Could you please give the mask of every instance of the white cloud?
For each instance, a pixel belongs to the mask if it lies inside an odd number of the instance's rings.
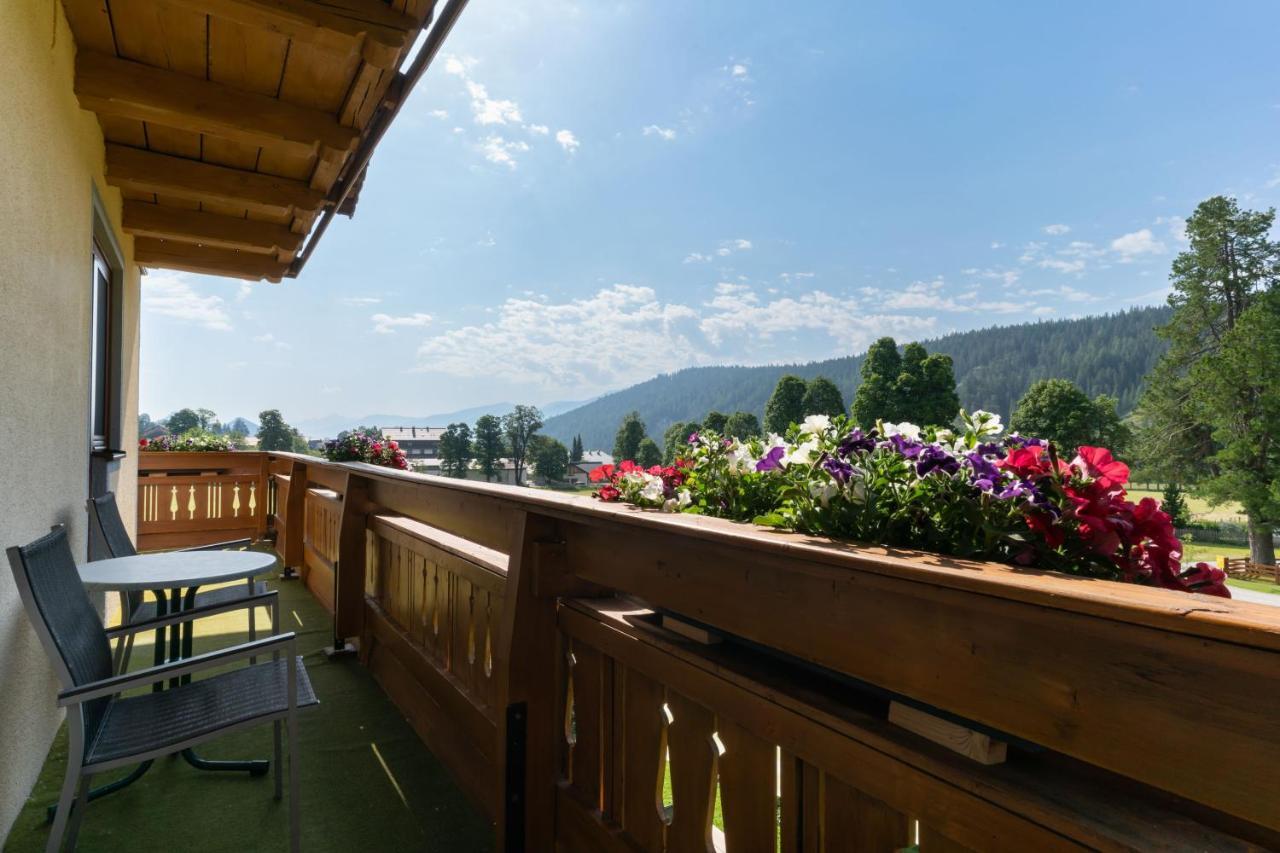
[[[732,77],[739,78],[743,78],[747,77],[749,72],[747,66],[741,63],[737,63],[732,65],[730,72]]]
[[[425,313],[415,313],[403,316],[394,316],[383,313],[379,313],[370,317],[374,324],[373,331],[380,334],[394,334],[396,328],[427,327],[432,321],[432,316]]]
[[[379,297],[357,296],[348,296],[346,297],[340,297],[338,301],[343,304],[351,306],[357,306],[375,304],[381,303],[382,299]]]
[[[1070,226],[1063,224],[1051,224],[1044,227],[1043,230],[1046,234],[1054,236],[1060,236],[1069,233],[1071,229]]]
[[[712,256],[698,252],[692,252],[683,259],[683,263],[687,264],[707,262],[713,260]]]
[[[1167,226],[1169,236],[1174,242],[1186,245],[1190,241],[1186,232],[1186,220],[1180,216],[1175,215],[1166,217],[1158,217],[1155,221],[1157,225],[1163,225]]]
[[[482,84],[472,80],[466,80],[466,87],[470,96],[474,123],[482,125],[515,123],[520,124],[523,120],[519,106],[515,101],[507,99],[494,99],[489,97],[486,87]]]
[[[1055,270],[1067,274],[1075,274],[1083,271],[1086,264],[1084,260],[1079,259],[1069,260],[1065,260],[1058,258],[1046,258],[1039,260],[1038,265],[1042,268]]]
[[[196,292],[186,274],[164,270],[154,270],[142,278],[141,292],[143,312],[195,324],[207,329],[219,331],[230,331],[232,327],[222,297],[215,295],[203,296]]]
[[[745,250],[749,250],[753,248],[753,243],[749,240],[741,238],[737,238],[733,242],[735,249],[740,251]]]
[[[529,144],[519,140],[509,141],[500,136],[492,135],[485,139],[481,145],[485,158],[490,162],[506,166],[511,169],[515,169],[518,164],[512,153],[521,153],[529,150]]]
[[[918,281],[903,288],[887,291],[874,288],[866,288],[862,291],[876,302],[876,307],[882,310],[897,311],[909,311],[934,310],[957,313],[979,312],[1005,314],[1027,310],[1025,303],[1006,300],[977,301],[977,290],[970,290],[954,297],[945,294],[945,282],[940,278],[928,282]]]
[[[580,144],[573,133],[570,130],[562,129],[556,132],[555,137],[556,142],[559,143],[564,150],[570,153],[574,153],[579,148]]]
[[[266,333],[255,336],[253,339],[254,342],[270,345],[278,349],[291,349],[291,345],[276,338],[274,334],[270,333]]]
[[[833,352],[857,349],[882,334],[919,335],[934,329],[934,318],[857,312],[854,300],[817,291],[781,298],[761,297],[744,284],[721,283],[710,301],[697,306],[663,301],[652,288],[620,283],[585,297],[559,302],[530,298],[511,298],[496,307],[494,320],[429,336],[418,349],[418,370],[464,377],[491,376],[560,391],[605,389],[692,365],[749,360],[762,343],[783,335],[796,335],[810,341],[815,334],[829,336]]]
[[[442,109],[434,109],[429,112],[429,115],[440,120],[447,120],[449,117],[449,111]]]
[[[472,57],[459,57],[455,55],[451,55],[446,58],[445,67],[446,73],[456,76],[461,76],[465,77],[473,67],[477,64],[477,60]]]
[[[547,125],[531,124],[526,127],[530,133],[537,135],[542,135],[544,136],[549,134],[549,128]]]
[[[657,136],[666,141],[671,141],[675,139],[677,135],[677,131],[673,128],[665,128],[655,124],[643,127],[643,136]]]
[[[1144,228],[1137,231],[1123,235],[1111,242],[1111,249],[1120,255],[1121,262],[1129,262],[1139,256],[1151,254],[1162,254],[1167,251],[1166,246],[1155,238],[1150,228]]]
[[[1003,248],[1005,244],[1003,242],[995,241],[990,242],[990,248],[993,250],[997,250]]]

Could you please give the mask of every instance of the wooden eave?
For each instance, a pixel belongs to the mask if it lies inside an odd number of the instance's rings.
[[[97,113],[107,143],[105,179],[125,196],[123,229],[135,236],[135,258],[140,265],[278,282],[285,274],[369,128],[414,40],[433,17],[435,0],[62,0],[77,44],[75,91],[82,107]]]

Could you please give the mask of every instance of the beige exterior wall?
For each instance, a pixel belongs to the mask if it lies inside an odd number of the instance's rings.
[[[87,548],[85,502],[88,491],[89,348],[93,188],[97,189],[125,259],[122,360],[124,434],[118,441],[130,454],[121,465],[118,486],[124,518],[132,520],[135,488],[139,294],[137,269],[131,264],[131,240],[119,230],[121,196],[103,182],[103,139],[95,116],[80,109],[73,94],[74,44],[60,3],[55,0],[3,0],[0,4],[0,181],[6,192],[0,210],[0,547],[24,543],[42,535],[54,521],[68,524],[76,557],[83,560]],[[56,681],[24,612],[6,560],[0,571],[0,770],[0,837],[6,835],[43,762],[61,716],[55,712]]]

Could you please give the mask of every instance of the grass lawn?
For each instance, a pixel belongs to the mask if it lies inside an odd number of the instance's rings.
[[[1231,503],[1213,507],[1205,499],[1186,494],[1184,496],[1189,511],[1194,519],[1204,521],[1244,523],[1245,519],[1242,507]],[[1139,489],[1128,489],[1129,498],[1135,502],[1145,497],[1151,497],[1157,500],[1161,500],[1161,492],[1157,490]]]
[[[1267,593],[1280,595],[1280,586],[1273,582],[1262,580],[1244,580],[1234,579],[1227,582],[1229,586]]]
[[[1249,557],[1249,547],[1243,545],[1225,544],[1210,542],[1203,542],[1193,539],[1188,542],[1184,541],[1184,561],[1203,561],[1216,564],[1219,557]]]

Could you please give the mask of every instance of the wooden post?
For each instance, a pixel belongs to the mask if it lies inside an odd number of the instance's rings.
[[[307,467],[305,463],[295,460],[291,463],[289,489],[284,509],[285,523],[285,541],[280,545],[285,569],[281,576],[282,580],[296,579],[298,575],[295,570],[301,567],[305,560],[305,507],[308,484]]]
[[[364,478],[348,472],[342,494],[342,507],[339,525],[338,558],[335,565],[334,614],[334,645],[324,651],[331,657],[335,655],[352,653],[356,650],[346,639],[360,635],[363,627],[363,601],[367,547],[368,483]]]
[[[560,644],[556,623],[556,598],[549,591],[539,596],[538,575],[554,569],[542,555],[543,550],[558,553],[559,534],[555,520],[525,512],[514,527],[509,560],[506,601],[499,632],[500,647],[507,650],[499,684],[500,709],[498,740],[501,762],[496,851],[541,851],[555,848],[555,799],[558,777],[558,752],[561,739],[556,718]],[[511,748],[524,750],[523,757],[506,754]],[[543,591],[552,585],[542,583]],[[523,774],[523,779],[508,777]]]

